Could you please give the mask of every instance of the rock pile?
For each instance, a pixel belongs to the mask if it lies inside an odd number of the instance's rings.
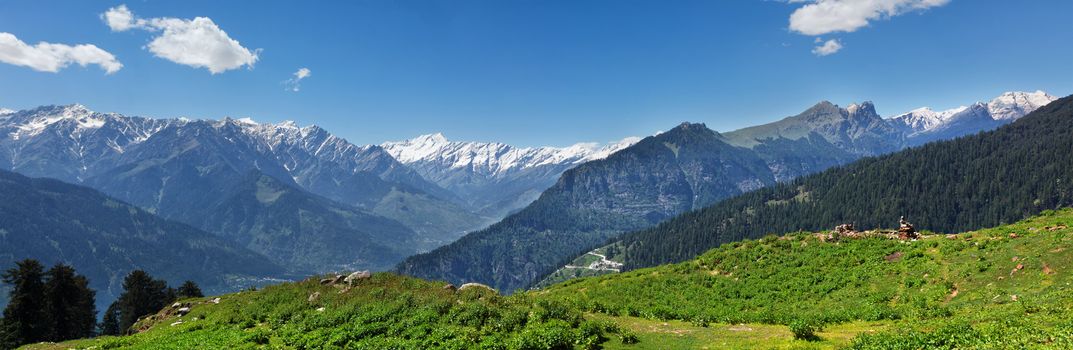
[[[915,229],[915,227],[906,220],[904,216],[901,216],[899,222],[898,237],[902,240],[914,240],[920,237],[919,233]]]

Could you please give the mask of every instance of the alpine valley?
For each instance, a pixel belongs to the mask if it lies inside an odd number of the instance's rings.
[[[992,100],[943,112],[932,112],[925,108],[885,118],[879,115],[870,101],[843,107],[826,101],[820,102],[801,113],[772,123],[724,133],[715,132],[702,124],[684,123],[674,129],[646,138],[603,159],[584,163],[567,171],[531,205],[487,228],[470,234],[449,245],[407,259],[396,268],[401,273],[431,279],[447,280],[454,283],[479,282],[504,290],[527,288],[579,256],[627,232],[647,228],[676,215],[705,207],[724,199],[848,163],[860,158],[881,155],[935,140],[968,135],[1009,123],[1056,99],[1042,91],[1032,92],[1008,92]]]
[[[705,348],[848,349],[1067,349],[1073,346],[1073,257],[1073,181],[1073,96],[1066,96],[993,130],[871,157],[728,198],[710,206],[675,217],[649,229],[624,234],[614,245],[618,253],[601,250],[608,257],[625,256],[631,271],[552,284],[543,289],[504,295],[482,284],[455,285],[389,273],[314,276],[243,292],[205,297],[188,297],[149,313],[132,326],[132,334],[28,345],[26,349],[344,348],[405,349],[701,349]],[[648,138],[603,160],[583,164],[563,174],[564,178],[592,164],[611,163],[654,140],[693,146],[717,134],[692,123],[662,134],[680,134],[674,139]],[[13,181],[35,185],[46,199],[33,199],[33,204],[57,200],[56,191],[75,191],[94,202],[108,199],[53,180],[33,180],[13,174]],[[742,148],[720,150],[721,158],[747,165],[761,157],[744,157]],[[550,197],[547,193],[513,217],[524,214]],[[677,157],[702,158],[679,147]],[[925,230],[917,230],[898,215],[904,214]],[[110,207],[139,213],[138,209],[114,203]]]
[[[580,143],[565,147],[516,147],[501,143],[448,141],[442,134],[428,134],[404,141],[358,146],[315,126],[258,123],[248,119],[199,120],[150,118],[95,112],[79,104],[0,112],[0,162],[5,170],[4,196],[28,203],[3,214],[0,264],[8,265],[25,258],[68,263],[84,273],[100,293],[96,303],[106,305],[117,297],[124,272],[136,268],[150,270],[171,283],[197,279],[211,292],[235,291],[242,287],[325,272],[392,269],[412,276],[455,283],[480,282],[505,291],[527,288],[582,254],[618,239],[623,233],[645,229],[676,216],[749,192],[780,184],[861,159],[1004,126],[1056,99],[1042,92],[1011,92],[987,102],[940,112],[922,109],[882,118],[870,101],[843,107],[825,101],[781,121],[724,133],[715,132],[702,124],[685,123],[657,135],[605,143]],[[629,267],[682,260],[704,250],[675,255],[644,248],[627,237]],[[34,230],[43,232],[33,240],[24,235]]]

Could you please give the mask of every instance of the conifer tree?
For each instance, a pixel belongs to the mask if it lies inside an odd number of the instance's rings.
[[[76,273],[73,267],[63,264],[57,264],[46,272],[45,293],[45,315],[48,331],[46,341],[59,341],[89,337],[93,335],[94,327],[96,323],[95,292],[88,287],[88,279]]]
[[[198,285],[195,282],[187,280],[177,289],[177,298],[192,298],[203,297],[204,295]]]
[[[146,271],[136,270],[126,276],[123,283],[124,291],[117,301],[119,313],[119,328],[121,332],[126,332],[139,318],[159,311],[168,303],[172,302],[175,297],[174,289],[168,287],[166,281],[153,279]]]
[[[101,322],[98,328],[98,335],[120,335],[121,332],[119,322],[120,315],[117,301],[112,303],[107,309],[104,314]]]
[[[4,272],[2,276],[3,282],[11,287],[9,302],[3,312],[4,323],[0,336],[0,344],[17,346],[23,344],[44,341],[48,332],[44,309],[45,304],[44,293],[45,287],[42,280],[44,267],[39,261],[27,259],[16,263],[15,267]]]

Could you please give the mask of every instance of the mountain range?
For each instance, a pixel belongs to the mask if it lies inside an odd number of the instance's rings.
[[[583,252],[627,232],[647,228],[665,220],[736,195],[788,181],[864,157],[885,154],[932,140],[966,135],[1008,123],[1054,99],[1044,93],[1007,93],[994,100],[944,112],[928,113],[923,109],[885,119],[868,102],[842,107],[824,101],[797,115],[777,122],[721,134],[701,124],[686,123],[658,135],[603,144],[582,143],[567,147],[521,148],[499,143],[449,141],[439,133],[404,141],[358,146],[315,126],[299,126],[292,122],[258,123],[248,119],[198,120],[146,118],[94,112],[81,105],[53,106],[0,113],[0,166],[31,177],[48,177],[93,188],[121,203],[128,203],[159,220],[181,222],[218,237],[288,273],[300,274],[357,269],[386,269],[412,254],[430,251],[397,264],[399,272],[457,282],[480,281],[505,290],[524,287]],[[84,245],[42,253],[48,262],[88,254]]]
[[[916,145],[924,138],[951,138],[976,133],[990,124],[992,128],[1013,121],[1055,97],[1042,93],[1006,93],[989,103],[976,105],[995,106],[972,118],[956,113],[931,123],[907,123],[905,115],[886,118],[880,117],[871,101],[842,108],[825,100],[799,114],[772,123],[720,134],[701,124],[685,123],[667,132],[646,138],[601,160],[585,163],[569,170],[533,204],[486,229],[472,233],[449,245],[409,258],[396,268],[399,272],[425,278],[462,282],[486,283],[503,290],[525,288],[581,254],[625,232],[646,228],[678,214],[702,208],[726,198],[848,163],[860,158],[885,154]],[[986,118],[992,123],[964,123],[968,119],[981,120]]]
[[[994,130],[952,140],[931,143],[885,156],[869,158],[792,181],[727,199],[715,205],[668,220],[652,228],[627,234],[618,242],[625,250],[627,268],[637,268],[687,260],[722,243],[758,238],[773,232],[815,231],[832,229],[837,225],[849,223],[859,227],[896,227],[898,218],[904,215],[917,229],[943,233],[950,233],[1015,222],[1049,209],[1057,209],[1073,205],[1073,151],[1073,96],[1068,96],[1041,107],[1025,117]]]
[[[384,143],[380,146],[397,160],[410,167],[427,179],[463,198],[466,205],[474,211],[492,217],[499,218],[528,204],[537,198],[542,191],[552,186],[562,172],[581,163],[604,158],[611,154],[635,143],[641,139],[633,136],[610,144],[580,143],[567,147],[534,147],[522,148],[496,142],[464,142],[450,141],[440,133],[419,136],[405,141]]]

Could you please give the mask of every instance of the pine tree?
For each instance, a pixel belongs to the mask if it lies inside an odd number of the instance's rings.
[[[4,324],[0,343],[8,345],[18,345],[43,341],[47,334],[47,327],[44,309],[45,303],[44,297],[43,266],[39,261],[29,259],[16,262],[16,267],[7,270],[2,276],[3,282],[12,287],[8,304],[3,312]]]
[[[98,335],[120,335],[120,327],[119,320],[120,316],[118,302],[112,302],[105,312],[98,328]]]
[[[187,280],[177,289],[177,298],[197,298],[205,296],[198,285],[195,282]]]
[[[45,338],[49,341],[59,341],[89,337],[93,335],[94,328],[96,321],[95,292],[88,287],[88,279],[76,273],[73,267],[62,264],[57,264],[46,273],[47,280],[45,284],[45,314],[49,331]]]
[[[173,302],[175,296],[174,289],[168,287],[166,281],[153,279],[149,274],[141,270],[136,270],[128,274],[123,283],[124,291],[117,301],[119,313],[119,331],[126,332],[141,317],[160,311],[167,303]]]

